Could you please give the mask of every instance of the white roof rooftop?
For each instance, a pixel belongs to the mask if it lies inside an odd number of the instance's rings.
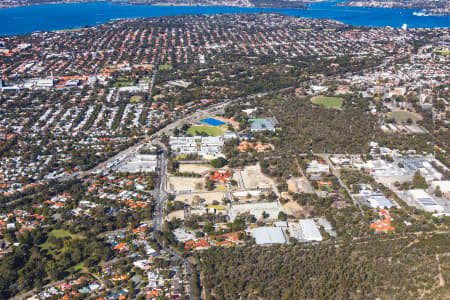
[[[282,244],[287,243],[286,235],[285,234],[281,228],[277,227],[260,227],[251,230],[251,235],[255,238],[256,244],[261,245],[278,244]]]
[[[414,200],[418,202],[423,208],[425,211],[432,212],[437,211],[439,212],[444,210],[442,206],[437,203],[433,198],[433,197],[429,195],[426,191],[420,189],[417,189],[413,190],[409,190],[408,192]]]
[[[432,182],[432,186],[433,185],[437,187],[438,185],[440,189],[443,193],[447,193],[450,192],[450,180],[445,180],[441,181],[436,181]]]
[[[309,241],[322,241],[322,237],[320,232],[318,228],[313,219],[305,219],[299,221],[299,224],[302,229],[305,239]]]

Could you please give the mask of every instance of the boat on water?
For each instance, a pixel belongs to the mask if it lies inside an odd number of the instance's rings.
[[[414,12],[413,15],[418,16],[427,16],[427,13],[422,11],[420,12]]]

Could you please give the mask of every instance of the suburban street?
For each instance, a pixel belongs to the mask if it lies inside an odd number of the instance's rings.
[[[340,177],[339,172],[337,172],[331,163],[329,159],[329,156],[333,154],[314,154],[324,159],[328,165],[330,169],[332,175],[333,175],[338,179],[339,183],[346,191],[356,207],[358,207],[360,211],[363,216],[365,215],[361,207],[361,205],[353,196],[351,192],[347,186],[342,180]]]

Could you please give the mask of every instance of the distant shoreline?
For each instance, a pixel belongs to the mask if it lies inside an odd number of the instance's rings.
[[[400,28],[405,24],[410,28],[450,28],[450,16],[444,16],[435,17],[414,15],[418,10],[413,10],[373,8],[362,8],[358,7],[350,9],[336,5],[340,1],[332,1],[308,4],[308,9],[284,8],[267,8],[224,6],[185,6],[175,5],[171,6],[158,3],[161,5],[137,5],[114,1],[92,1],[79,3],[54,3],[50,5],[35,5],[12,9],[0,9],[0,36],[26,34],[41,31],[52,31],[68,29],[77,29],[87,26],[95,26],[119,19],[161,17],[168,16],[205,14],[203,15],[250,13],[278,13],[298,17],[317,19],[328,19],[355,26],[376,27],[387,27]]]
[[[421,11],[414,14],[417,16],[450,16],[450,11],[445,9],[435,8],[431,8],[423,6],[414,6],[410,7],[401,5],[401,3],[388,5],[384,2],[371,1],[371,2],[356,0],[357,1],[349,0],[350,1],[345,1],[337,3],[336,6],[347,7],[370,8],[396,9],[411,10],[416,10]]]
[[[127,5],[134,6],[138,5],[143,6],[169,6],[202,7],[227,7],[250,8],[260,8],[283,9],[308,9],[307,4],[309,3],[303,3],[295,5],[296,2],[287,1],[283,1],[280,3],[285,3],[285,5],[279,5],[281,6],[273,5],[236,5],[224,3],[219,3],[216,5],[209,3],[191,3],[187,2],[175,3],[168,2],[146,3],[134,3],[127,1],[100,0],[99,0],[88,0],[84,1],[52,1],[36,3],[28,3],[20,5],[6,6],[2,6],[0,3],[0,10],[15,8],[28,7],[44,5],[55,5],[72,4],[95,3],[108,3],[122,5]],[[288,3],[293,6],[286,6],[286,2]],[[275,3],[277,0],[269,0]],[[327,2],[325,0],[319,2]]]
[[[29,7],[43,5],[54,5],[73,4],[91,3],[98,2],[112,2],[110,3],[116,2],[116,1],[106,0],[91,0],[93,1],[88,0],[86,1],[76,1],[64,2],[66,1],[60,2],[50,1],[46,2],[36,3],[27,4],[10,6],[1,6],[0,4],[0,10],[14,8]],[[117,2],[121,2],[119,1],[117,1]]]

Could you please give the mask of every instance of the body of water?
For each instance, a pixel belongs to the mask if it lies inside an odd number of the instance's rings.
[[[401,27],[405,23],[410,27],[450,27],[450,16],[416,16],[412,14],[416,10],[373,8],[341,7],[335,5],[338,1],[310,4],[308,10],[292,9],[271,9],[227,7],[166,6],[124,5],[107,2],[101,2],[41,5],[6,9],[0,10],[0,35],[9,35],[62,29],[79,28],[87,25],[91,26],[101,24],[115,19],[143,17],[155,17],[172,15],[193,14],[253,13],[260,12],[277,12],[292,16],[298,16],[312,18],[327,18],[353,25]]]

